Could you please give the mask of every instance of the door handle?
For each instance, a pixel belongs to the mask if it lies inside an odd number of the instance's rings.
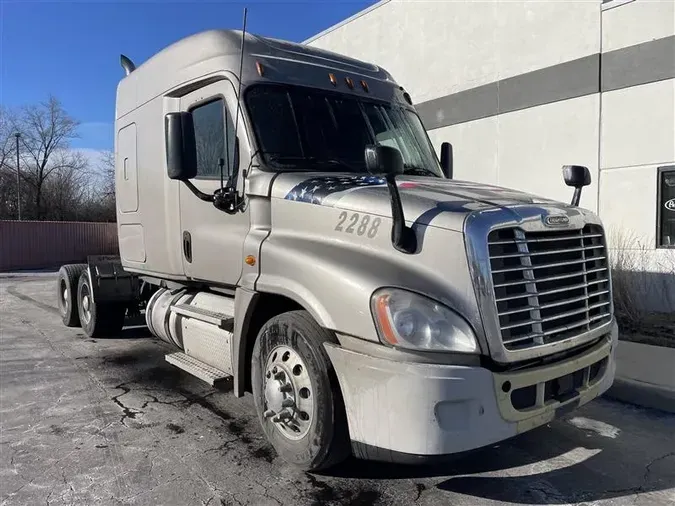
[[[192,259],[191,240],[191,234],[187,231],[183,231],[183,250],[184,256],[187,262],[191,263]]]

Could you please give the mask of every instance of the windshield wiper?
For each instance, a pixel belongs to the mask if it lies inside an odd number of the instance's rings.
[[[404,164],[404,174],[412,175],[427,176],[438,177],[438,174],[428,169],[421,167],[414,166],[406,164]]]
[[[284,155],[268,154],[269,161],[281,165],[292,165],[294,169],[301,170],[312,170],[316,167],[308,167],[305,165],[314,165],[319,167],[324,166],[337,166],[350,172],[363,172],[343,160],[332,158],[326,159],[315,157],[292,156]]]

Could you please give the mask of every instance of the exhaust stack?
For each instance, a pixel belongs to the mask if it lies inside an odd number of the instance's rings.
[[[120,58],[120,62],[123,69],[124,69],[127,76],[136,69],[136,67],[134,63],[127,57],[121,53]]]

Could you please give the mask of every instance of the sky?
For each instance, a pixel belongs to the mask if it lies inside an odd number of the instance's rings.
[[[46,100],[50,93],[60,99],[67,112],[81,122],[78,139],[72,141],[73,148],[85,150],[112,150],[116,86],[124,74],[119,62],[121,52],[138,65],[169,44],[193,33],[214,28],[241,29],[244,7],[248,8],[247,31],[261,35],[300,42],[373,4],[375,0],[250,0],[246,2],[223,0],[0,0],[0,105],[11,107],[32,104]]]

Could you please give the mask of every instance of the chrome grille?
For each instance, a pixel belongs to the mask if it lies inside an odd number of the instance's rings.
[[[509,228],[494,230],[489,234],[488,239],[492,279],[502,341],[507,350],[516,351],[571,338],[601,326],[611,320],[611,300],[607,254],[602,226],[586,225],[583,229],[534,232],[526,232],[518,228]]]

